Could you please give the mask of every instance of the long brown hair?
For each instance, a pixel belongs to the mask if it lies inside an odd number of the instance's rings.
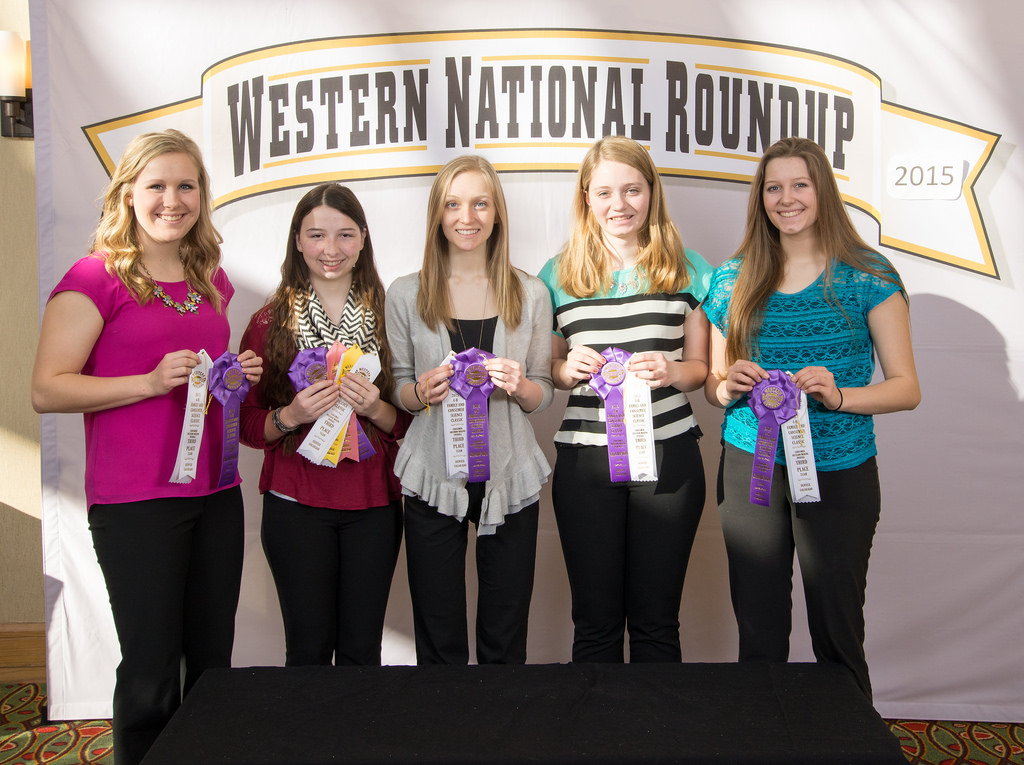
[[[475,171],[481,173],[489,188],[494,205],[495,220],[493,230],[488,240],[487,272],[490,285],[496,297],[498,313],[503,323],[510,328],[518,327],[522,317],[523,288],[511,265],[509,252],[508,219],[506,202],[497,172],[489,161],[479,155],[464,155],[449,161],[435,177],[429,192],[425,243],[417,299],[417,311],[424,324],[433,331],[441,322],[451,330],[453,313],[448,286],[450,271],[448,252],[449,243],[442,229],[445,201],[455,177],[464,172]]]
[[[742,260],[730,298],[726,350],[728,364],[754,355],[766,304],[781,282],[784,271],[784,259],[779,230],[771,223],[764,205],[763,194],[767,164],[774,159],[796,157],[804,160],[817,197],[817,219],[814,225],[821,250],[827,255],[824,276],[825,299],[845,315],[844,311],[835,299],[832,281],[835,261],[839,261],[897,285],[906,299],[906,293],[899,276],[876,250],[868,245],[857,232],[845,207],[827,155],[817,143],[806,138],[788,137],[773,144],[761,158],[751,185],[744,238],[735,255]]]
[[[129,203],[135,181],[153,159],[168,153],[181,153],[188,156],[197,168],[200,198],[198,219],[180,242],[179,251],[188,284],[207,299],[217,312],[221,311],[221,295],[211,282],[220,264],[222,239],[213,224],[209,180],[198,145],[190,138],[179,130],[169,129],[163,132],[140,134],[129,143],[115,169],[103,198],[102,216],[94,234],[92,248],[94,252],[104,252],[107,271],[121,280],[141,305],[153,298],[154,285],[141,271],[142,246],[139,240],[134,209]]]
[[[376,317],[375,337],[382,369],[376,381],[382,401],[390,401],[394,388],[389,348],[387,344],[384,308],[385,290],[376,268],[371,238],[364,210],[355,195],[349,188],[333,183],[317,185],[304,195],[295,208],[288,233],[285,258],[281,267],[281,282],[268,303],[271,315],[264,347],[263,395],[268,406],[273,408],[286,405],[293,399],[295,393],[287,372],[298,350],[296,306],[303,301],[311,288],[308,268],[296,240],[304,220],[316,207],[327,206],[349,217],[365,234],[363,246],[353,270],[351,288],[356,302]],[[294,439],[292,435],[285,443],[285,449],[294,449]]]
[[[612,271],[610,256],[604,243],[602,231],[587,200],[592,176],[600,161],[613,161],[625,164],[639,171],[650,186],[651,195],[647,220],[638,236],[639,251],[636,266],[646,277],[646,293],[676,293],[689,283],[690,276],[684,247],[678,230],[669,217],[663,188],[657,168],[647,151],[635,140],[622,136],[608,136],[599,140],[589,149],[579,168],[573,202],[573,229],[558,264],[558,280],[564,290],[573,297],[588,297],[607,292],[610,287]]]

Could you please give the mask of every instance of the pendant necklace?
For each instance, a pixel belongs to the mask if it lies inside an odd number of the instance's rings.
[[[155,280],[144,263],[140,259],[139,264],[153,287],[154,295],[162,301],[166,306],[175,310],[182,316],[187,312],[194,313],[198,313],[198,306],[202,301],[202,295],[197,292],[185,281],[187,293],[185,301],[181,303],[172,299]]]
[[[639,287],[639,281],[635,267],[629,270],[628,275],[623,277],[621,281],[613,274],[610,292],[618,296],[624,296],[628,292],[636,292]]]
[[[482,316],[480,322],[480,331],[477,345],[475,346],[479,351],[483,335],[485,319],[486,319],[487,295],[487,289],[485,286],[485,296],[482,311]],[[460,339],[462,340],[463,349],[467,351],[470,347],[466,342],[463,332],[461,321],[457,318],[455,318],[456,323],[459,330]]]

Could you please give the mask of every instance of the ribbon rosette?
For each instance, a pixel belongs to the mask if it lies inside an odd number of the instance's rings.
[[[320,380],[333,378],[337,381],[352,368],[356,361],[363,355],[358,346],[347,347],[336,341],[331,348],[317,347],[299,351],[289,368],[288,377],[297,393]],[[351,412],[346,423],[341,425],[330,448],[320,463],[336,467],[339,457],[360,461],[368,459],[376,454],[355,413]]]
[[[467,401],[465,411],[468,441],[468,482],[481,482],[490,478],[489,462],[488,407],[488,398],[495,387],[483,362],[490,358],[494,358],[493,354],[474,348],[470,348],[454,356],[451,362],[454,370],[449,387]]]
[[[237,472],[240,404],[250,390],[250,384],[241,368],[236,354],[225,351],[213,364],[209,374],[209,392],[223,407],[223,440],[220,478],[217,487],[225,486],[233,481]]]
[[[601,397],[604,402],[606,413],[606,427],[608,446],[608,457],[611,481],[615,482],[631,480],[624,398],[624,387],[627,375],[627,365],[632,354],[619,348],[609,347],[600,353],[607,360],[599,371],[591,375],[590,387]]]
[[[800,390],[784,370],[770,370],[768,379],[759,381],[750,392],[748,402],[758,421],[758,432],[753,459],[749,498],[751,503],[768,507],[780,427],[798,413]]]
[[[327,361],[327,349],[323,346],[299,351],[289,368],[288,376],[296,392],[300,391],[314,383],[327,378],[329,373]]]

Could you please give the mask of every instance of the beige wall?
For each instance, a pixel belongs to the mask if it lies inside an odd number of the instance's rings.
[[[32,140],[0,138],[0,313],[0,491],[0,624],[44,621],[44,611],[41,543],[39,418],[31,409],[29,394],[31,368],[38,332],[34,144]],[[0,29],[17,32],[23,39],[30,39],[28,0],[0,0]]]

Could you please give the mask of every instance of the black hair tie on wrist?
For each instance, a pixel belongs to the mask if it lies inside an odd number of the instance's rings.
[[[844,402],[843,394],[841,389],[837,385],[837,390],[840,395],[840,402],[838,406],[833,409],[828,410],[835,412],[840,410]]]

